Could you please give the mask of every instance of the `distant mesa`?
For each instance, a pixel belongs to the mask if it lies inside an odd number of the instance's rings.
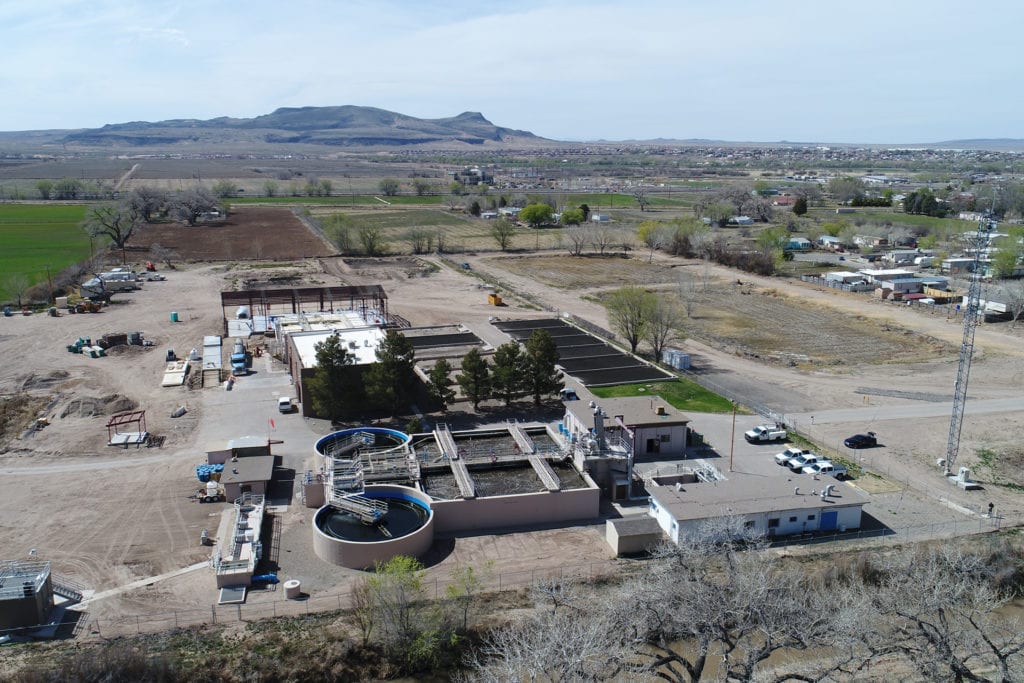
[[[218,144],[296,144],[351,147],[424,145],[434,143],[460,143],[477,146],[488,144],[519,143],[544,140],[529,132],[496,126],[478,112],[465,112],[454,117],[438,119],[421,119],[377,108],[347,105],[328,107],[287,107],[253,118],[176,119],[157,122],[132,122],[106,125],[100,128],[71,132],[58,141],[64,144],[121,147]]]

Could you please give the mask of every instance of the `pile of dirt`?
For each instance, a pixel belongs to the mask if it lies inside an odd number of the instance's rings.
[[[47,397],[38,397],[22,393],[8,397],[0,398],[0,439],[4,440],[8,437],[20,434],[35,422],[41,411],[45,409],[49,401]]]
[[[75,417],[90,417],[104,415],[112,415],[135,410],[139,404],[133,400],[121,395],[112,394],[104,397],[86,397],[76,398],[69,401],[59,415],[60,418]]]
[[[63,370],[55,370],[44,375],[40,375],[33,373],[28,375],[22,382],[22,390],[45,389],[65,381],[70,377],[70,372]]]

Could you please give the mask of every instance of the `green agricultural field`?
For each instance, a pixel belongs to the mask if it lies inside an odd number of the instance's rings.
[[[690,380],[681,379],[674,381],[668,381],[645,384],[633,384],[591,388],[592,393],[602,398],[658,395],[679,410],[710,413],[727,413],[733,411],[732,403],[727,399],[704,388]]]
[[[9,279],[24,276],[31,285],[45,282],[48,268],[51,275],[55,275],[68,266],[89,258],[91,254],[90,238],[79,226],[85,215],[86,209],[85,205],[25,204],[0,204],[0,243],[3,247],[0,251],[0,300],[9,301],[12,297],[7,288],[11,283]]]

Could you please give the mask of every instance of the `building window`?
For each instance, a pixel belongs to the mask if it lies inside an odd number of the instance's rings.
[[[797,521],[798,518],[795,516],[793,516],[789,518],[789,522],[792,523],[798,522]]]
[[[816,516],[812,514],[813,515],[808,515],[807,519],[809,520],[807,521],[814,521]]]
[[[671,435],[669,434],[662,434],[664,435],[660,435],[660,439],[661,443],[670,443],[671,439]]]
[[[768,519],[768,528],[776,528],[778,527],[780,523],[780,519],[778,518]]]
[[[753,529],[755,524],[754,521],[747,520],[744,524],[744,528],[747,529]]]

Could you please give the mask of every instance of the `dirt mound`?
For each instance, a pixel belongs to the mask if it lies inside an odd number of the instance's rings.
[[[22,390],[40,389],[47,388],[64,381],[70,377],[70,373],[64,370],[56,370],[43,375],[39,375],[34,373],[28,375],[22,383]]]
[[[138,404],[131,399],[120,395],[113,394],[105,397],[88,397],[76,398],[68,402],[60,414],[60,418],[75,417],[90,417],[104,415],[112,415],[135,410]]]
[[[40,412],[46,407],[48,399],[22,394],[0,399],[0,439],[12,435],[18,434],[26,429],[33,423]]]

